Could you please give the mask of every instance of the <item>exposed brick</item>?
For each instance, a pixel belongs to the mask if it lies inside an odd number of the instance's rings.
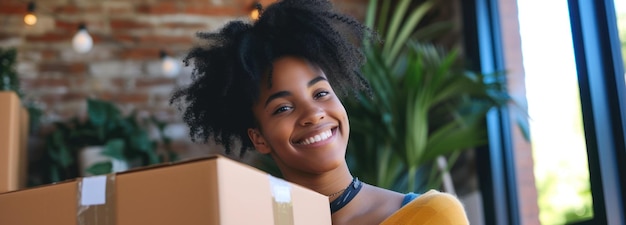
[[[166,46],[174,44],[191,44],[193,43],[193,39],[191,35],[187,36],[172,36],[152,35],[144,35],[139,38],[139,43],[144,44],[148,44],[150,45],[155,44],[158,46]]]
[[[69,83],[71,88],[76,90],[83,89],[89,85],[88,80],[87,78],[83,77],[76,77],[72,79],[71,79]]]
[[[65,32],[63,33],[48,33],[41,35],[31,36],[27,36],[26,39],[27,42],[44,42],[48,43],[53,42],[65,42],[70,41],[73,37],[74,34],[69,32]]]
[[[223,16],[242,15],[248,12],[249,11],[244,8],[226,7],[219,7],[204,5],[190,5],[192,6],[187,6],[185,10],[185,13],[190,14],[195,14],[215,16]]]
[[[47,88],[50,87],[69,87],[70,85],[70,80],[64,78],[52,77],[39,77],[37,78],[25,78],[21,79],[21,84],[22,88],[29,89]]]
[[[40,64],[38,70],[43,71],[51,73],[57,73],[69,75],[76,74],[85,73],[87,70],[87,66],[83,63],[74,63],[54,62],[47,62]]]
[[[91,32],[89,33],[92,38],[93,44],[94,46],[98,45],[108,39],[109,37],[108,35],[98,34]]]
[[[57,59],[58,57],[58,51],[50,49],[45,49],[40,51],[41,53],[42,60],[48,60]]]
[[[103,13],[103,9],[100,4],[95,4],[97,5],[92,5],[85,7],[80,8],[80,12],[83,14],[91,15],[95,15]]]
[[[59,14],[76,14],[81,12],[79,8],[75,5],[63,5],[59,6],[54,9],[54,13],[58,15]]]
[[[28,3],[26,2],[21,3],[13,2],[4,2],[0,4],[0,14],[7,15],[13,15],[26,14],[27,12]]]
[[[187,29],[194,30],[205,29],[206,27],[206,25],[202,23],[186,23],[178,22],[174,22],[172,23],[164,23],[160,24],[160,28],[170,28]]]
[[[110,92],[105,92],[100,95],[100,98],[121,103],[137,103],[135,104],[147,103],[149,99],[148,95],[144,93],[126,93],[114,92],[116,93]]]
[[[99,79],[109,79],[119,77],[136,77],[142,75],[142,64],[129,60],[121,61],[111,60],[108,61],[104,61],[94,62],[90,63],[89,67],[89,71],[92,76]]]
[[[133,44],[137,43],[138,39],[137,37],[131,35],[125,34],[114,34],[116,35],[112,35],[113,40],[114,40],[119,43],[126,44]]]
[[[156,86],[169,85],[175,84],[175,80],[170,78],[159,77],[157,78],[147,78],[137,79],[135,83],[136,87],[139,88],[148,88]]]
[[[68,32],[72,32],[72,33],[77,31],[80,24],[80,22],[74,21],[56,20],[55,21],[55,27],[58,32],[60,30]]]
[[[143,48],[139,49],[131,49],[125,50],[122,52],[120,52],[119,56],[123,59],[141,60],[152,59],[158,59],[160,55],[159,56],[160,49],[154,48]]]
[[[136,12],[140,13],[149,14],[174,14],[179,12],[179,8],[177,3],[175,2],[170,1],[166,2],[160,2],[156,4],[152,5],[145,4],[137,6],[136,8]]]
[[[116,32],[125,31],[123,30],[141,29],[152,28],[152,25],[147,23],[139,22],[129,19],[112,19],[110,22],[110,26],[113,31]]]
[[[112,78],[111,80],[111,84],[116,87],[124,87],[130,89],[135,89],[134,80],[134,78],[131,82],[128,78]],[[131,84],[133,85],[129,85],[129,83]]]
[[[103,1],[102,4],[103,10],[109,14],[115,15],[119,15],[128,14],[134,13],[134,7],[133,3],[135,3],[135,1]]]
[[[78,117],[81,121],[85,120],[86,116],[85,117],[86,111],[86,96],[82,96],[84,97],[79,97],[74,100],[63,100],[62,102],[50,103],[48,108],[61,120],[67,120]]]
[[[41,96],[40,95],[40,100],[51,106],[58,106],[58,104],[62,104],[66,102],[75,101],[83,101],[87,98],[88,94],[81,92],[67,92],[69,93],[57,94],[49,94]]]

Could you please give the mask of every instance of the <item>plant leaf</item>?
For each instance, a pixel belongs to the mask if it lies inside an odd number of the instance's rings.
[[[386,64],[391,65],[393,61],[395,61],[401,49],[405,44],[411,34],[416,28],[419,23],[424,16],[432,7],[433,3],[429,1],[424,2],[418,7],[414,10],[404,23],[396,40],[393,40],[392,47],[388,54]]]
[[[397,31],[401,25],[403,18],[404,18],[410,2],[410,0],[401,0],[393,14],[393,17],[386,33],[384,37],[386,43],[383,48],[383,55],[389,56],[390,51],[393,46],[393,44],[396,40]]]
[[[112,158],[121,160],[126,161],[127,159],[124,154],[125,144],[123,139],[112,139],[107,142],[101,154],[107,156],[112,157]]]
[[[86,169],[86,172],[88,172],[94,175],[100,175],[107,174],[112,172],[112,162],[108,161],[107,162],[103,162],[97,163]]]

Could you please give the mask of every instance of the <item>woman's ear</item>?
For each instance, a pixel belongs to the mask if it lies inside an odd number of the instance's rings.
[[[248,135],[256,150],[263,154],[269,154],[271,151],[271,149],[258,129],[259,128],[248,128],[247,133],[248,131]]]

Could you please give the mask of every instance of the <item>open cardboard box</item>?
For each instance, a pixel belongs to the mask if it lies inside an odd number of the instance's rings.
[[[331,223],[329,205],[327,197],[305,188],[273,177],[257,169],[221,156],[214,156],[201,159],[135,170],[104,176],[87,177],[45,186],[0,194],[0,224],[38,225],[47,224],[81,225],[85,224],[130,225],[148,224],[153,225],[169,225],[174,224],[195,225],[291,224],[318,225]]]

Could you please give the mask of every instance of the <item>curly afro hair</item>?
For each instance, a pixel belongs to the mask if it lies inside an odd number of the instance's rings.
[[[332,3],[326,0],[283,0],[269,6],[255,23],[244,21],[231,21],[218,32],[199,32],[196,36],[206,43],[192,48],[183,61],[187,67],[193,59],[192,83],[175,91],[170,100],[170,104],[176,104],[183,113],[183,120],[189,126],[191,139],[196,142],[199,138],[205,142],[212,138],[215,142],[224,146],[227,154],[231,153],[231,146],[237,142],[241,142],[240,157],[248,150],[254,148],[249,138],[246,130],[257,126],[252,111],[252,106],[258,97],[261,77],[265,74],[271,76],[267,85],[271,85],[272,64],[276,59],[286,56],[292,56],[304,59],[324,71],[330,83],[340,96],[348,96],[362,91],[369,92],[369,85],[360,72],[365,59],[360,49],[360,45],[364,38],[374,37],[375,33],[351,17],[334,11]]]

